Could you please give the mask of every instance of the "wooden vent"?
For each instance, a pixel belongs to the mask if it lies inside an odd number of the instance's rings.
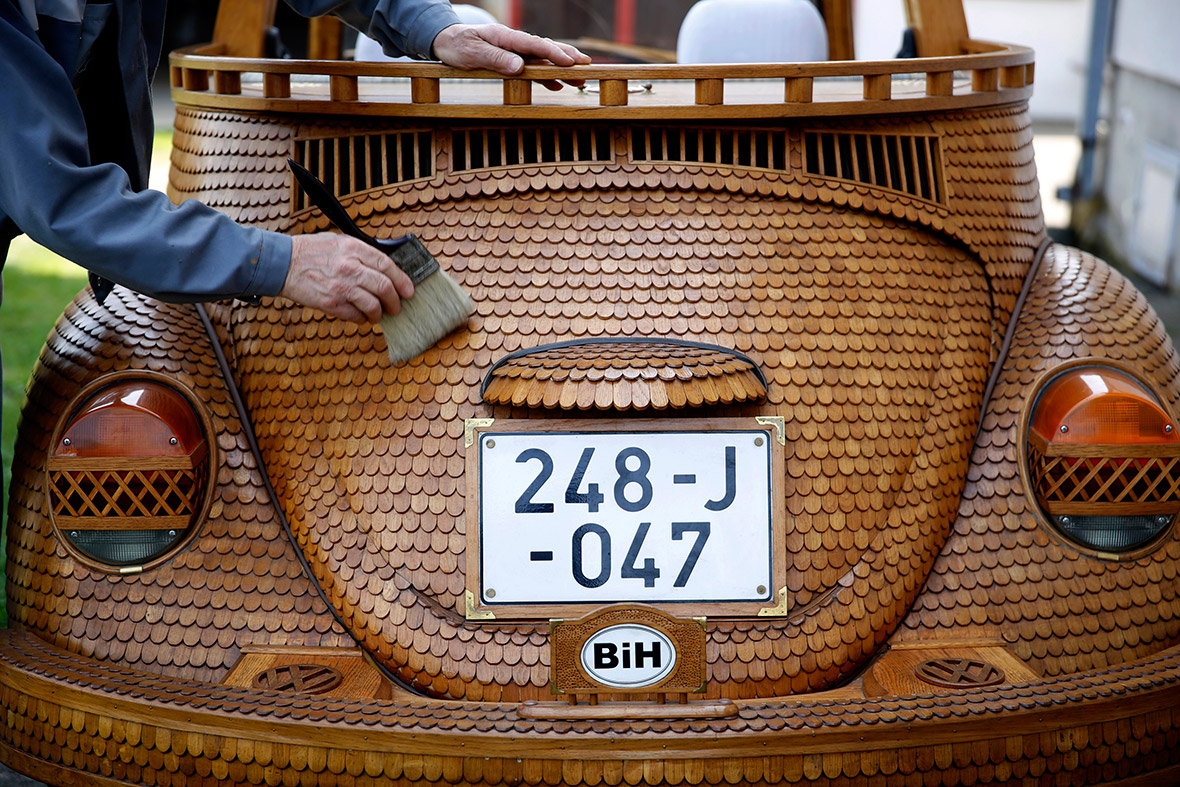
[[[636,127],[631,131],[631,156],[633,161],[681,162],[717,164],[737,167],[787,171],[788,165],[786,132],[780,130],[760,129],[700,129],[665,127]]]
[[[452,132],[452,171],[544,164],[612,161],[611,133],[606,127],[530,127],[524,128],[461,129]]]
[[[895,135],[845,132],[812,131],[804,133],[804,166],[806,174],[858,182],[908,194],[932,202],[945,202],[945,196],[939,139],[935,136],[917,135]]]
[[[434,175],[434,154],[431,131],[408,131],[316,138],[296,139],[294,158],[329,186],[337,196],[342,196],[392,184],[428,178]],[[293,187],[296,211],[311,207],[308,199],[301,189]]]

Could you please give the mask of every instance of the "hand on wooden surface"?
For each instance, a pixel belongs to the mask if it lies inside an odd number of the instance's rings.
[[[401,299],[412,297],[414,288],[408,276],[384,253],[358,240],[338,233],[326,232],[292,237],[292,264],[280,294],[303,305],[318,308],[330,315],[359,323],[377,323],[384,313],[395,315],[401,310]]]
[[[496,24],[473,25],[455,24],[444,29],[435,38],[433,44],[434,55],[445,64],[462,69],[488,69],[509,76],[520,73],[526,62],[547,65],[568,66],[589,64],[591,59],[575,47]],[[551,90],[560,90],[563,84],[556,80],[540,80],[541,84]],[[572,80],[567,83],[578,87],[582,80]]]

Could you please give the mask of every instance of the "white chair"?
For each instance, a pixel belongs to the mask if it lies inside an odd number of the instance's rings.
[[[377,41],[362,33],[358,37],[355,48],[354,61],[403,62],[415,60],[408,57],[391,57],[386,55]],[[453,6],[462,24],[485,24],[494,23],[498,21],[491,13],[479,7],[467,4],[454,4]]]
[[[690,9],[680,28],[677,44],[677,58],[679,63],[748,63],[825,61],[828,55],[826,28],[822,16],[810,0],[702,0]]]

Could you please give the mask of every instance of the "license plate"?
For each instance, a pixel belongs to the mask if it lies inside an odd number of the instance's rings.
[[[636,602],[654,604],[767,604],[775,595],[773,479],[773,434],[764,427],[741,429],[654,429],[650,431],[584,431],[558,426],[542,433],[490,428],[477,433],[474,443],[478,477],[477,604],[490,609],[507,605],[579,605]]]

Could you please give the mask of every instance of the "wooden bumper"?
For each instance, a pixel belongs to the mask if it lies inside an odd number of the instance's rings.
[[[102,663],[59,650],[25,632],[0,632],[0,697],[6,714],[0,760],[35,777],[59,784],[546,784],[933,784],[1095,783],[1164,784],[1180,774],[1180,647],[1125,666],[1058,679],[868,702],[835,698],[737,701],[738,715],[726,719],[670,720],[528,720],[518,705],[408,699],[376,700],[320,699],[165,678]]]

